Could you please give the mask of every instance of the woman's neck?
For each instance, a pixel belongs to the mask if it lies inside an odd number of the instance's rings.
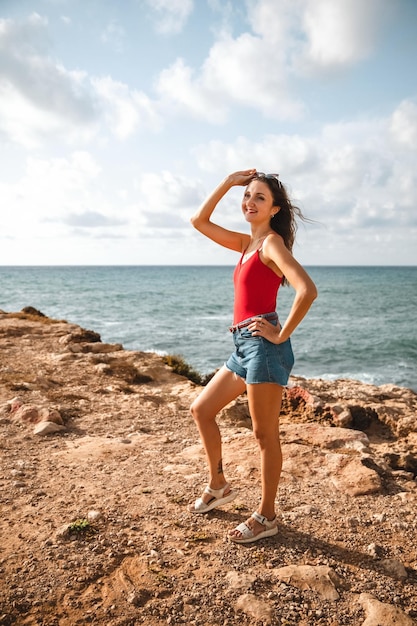
[[[251,232],[251,243],[256,243],[265,238],[266,238],[267,235],[271,233],[271,229],[269,228],[266,230],[262,230],[264,231],[259,230],[255,230]]]

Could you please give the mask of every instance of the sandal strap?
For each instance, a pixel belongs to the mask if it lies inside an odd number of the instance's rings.
[[[268,529],[272,528],[275,524],[276,520],[276,515],[272,521],[268,520],[268,518],[262,515],[255,511],[255,512],[252,513],[251,517],[257,521],[259,523],[263,525]]]
[[[234,529],[239,532],[240,532],[243,537],[246,538],[250,538],[254,537],[254,533],[252,529],[245,523],[247,522],[242,522]]]
[[[268,521],[266,517],[262,515],[255,511],[255,512],[252,513],[251,517],[257,521],[259,523],[266,526],[265,522]]]
[[[223,488],[217,489],[218,490],[213,489],[207,485],[204,490],[204,493],[206,493],[212,496],[217,499],[223,497],[225,491],[229,485],[226,483]]]

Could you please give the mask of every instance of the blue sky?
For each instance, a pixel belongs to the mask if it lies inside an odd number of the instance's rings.
[[[260,171],[279,172],[293,199],[314,223],[300,226],[294,254],[305,265],[417,265],[417,2],[411,0],[122,0],[0,0],[0,265],[121,264],[234,264],[236,256],[206,240],[189,226],[189,218],[210,190],[231,171],[255,167]],[[215,220],[229,228],[248,230],[239,209],[243,189],[234,189],[216,209]]]

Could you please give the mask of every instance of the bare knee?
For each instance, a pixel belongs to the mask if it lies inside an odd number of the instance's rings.
[[[198,419],[198,410],[196,402],[195,401],[191,404],[190,408],[190,412],[195,422],[196,421],[197,423]]]
[[[204,405],[200,402],[198,398],[194,401],[193,401],[190,407],[190,412],[194,420],[198,425],[205,421],[209,420],[211,416],[208,415],[206,410],[204,409]]]
[[[280,442],[278,428],[276,431],[272,431],[269,429],[265,429],[261,427],[253,428],[253,433],[256,441],[260,449],[263,450],[279,445]]]

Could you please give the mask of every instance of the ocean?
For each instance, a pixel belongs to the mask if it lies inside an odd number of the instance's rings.
[[[232,277],[233,266],[101,266],[4,267],[0,269],[0,309],[9,312],[18,311],[27,306],[33,306],[49,317],[66,320],[100,333],[103,342],[122,343],[126,349],[180,355],[195,369],[203,374],[211,372],[221,365],[233,349],[232,339],[227,327],[232,323],[233,291]],[[417,390],[417,267],[354,267],[306,267],[318,287],[319,295],[307,316],[293,334],[292,341],[296,359],[293,375],[330,380],[347,378],[378,385],[389,383]],[[285,319],[294,293],[290,287],[280,287],[277,308],[281,321]]]

